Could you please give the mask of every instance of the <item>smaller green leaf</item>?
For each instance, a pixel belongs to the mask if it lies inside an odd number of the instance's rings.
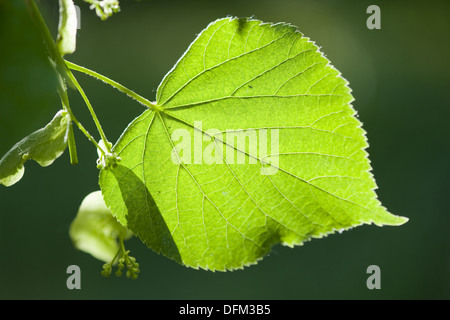
[[[59,21],[57,41],[57,47],[62,57],[63,56],[74,52],[76,48],[77,18],[75,6],[72,0],[59,0],[60,19]]]
[[[70,226],[69,234],[76,248],[90,254],[94,257],[105,262],[111,262],[115,257],[119,250],[118,238],[121,237],[125,240],[130,238],[133,234],[132,232],[122,226],[111,213],[105,204],[102,196],[101,191],[95,191],[86,196],[82,202],[76,217],[73,221]]]
[[[67,146],[67,143],[71,122],[70,116],[66,110],[60,110],[54,117],[49,124],[26,137],[11,148],[0,160],[0,184],[7,186],[11,186],[21,179],[24,173],[24,164],[28,159],[32,159],[39,163],[43,167],[48,166],[63,153]]]

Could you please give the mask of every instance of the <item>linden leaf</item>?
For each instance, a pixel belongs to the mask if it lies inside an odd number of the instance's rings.
[[[351,105],[353,98],[347,83],[313,43],[294,27],[285,23],[271,24],[255,20],[224,18],[211,23],[196,39],[158,87],[155,110],[147,110],[130,124],[113,149],[123,159],[115,169],[100,171],[100,184],[106,204],[121,223],[132,231],[151,248],[187,266],[215,270],[234,269],[256,263],[277,243],[289,246],[300,245],[309,240],[364,224],[399,225],[407,221],[404,217],[392,215],[380,204],[374,191],[376,186],[365,150],[368,146],[365,135]]]

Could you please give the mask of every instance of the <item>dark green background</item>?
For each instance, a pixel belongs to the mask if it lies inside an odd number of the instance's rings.
[[[292,23],[320,46],[334,65],[350,83],[355,99],[354,106],[368,134],[370,157],[379,188],[377,192],[381,201],[393,213],[411,218],[408,223],[400,227],[363,226],[291,249],[278,246],[258,265],[239,271],[225,273],[188,269],[149,250],[136,239],[129,240],[128,247],[141,265],[141,275],[137,281],[121,278],[103,278],[100,274],[102,262],[74,249],[68,235],[68,228],[84,196],[98,188],[95,149],[79,131],[75,130],[80,164],[71,167],[67,151],[51,167],[43,168],[28,161],[24,178],[11,188],[0,187],[0,299],[357,299],[450,299],[450,240],[449,187],[450,134],[449,61],[450,3],[446,1],[265,1],[155,1],[121,1],[122,12],[103,22],[82,1],[75,1],[82,9],[82,20],[77,39],[77,51],[66,58],[112,78],[153,101],[157,86],[195,37],[209,22],[224,16],[253,16],[263,21]],[[4,127],[16,120],[4,118],[13,114],[11,100],[30,112],[21,111],[22,121],[34,130],[38,118],[41,125],[49,121],[59,107],[57,94],[45,91],[52,85],[47,72],[26,67],[29,60],[18,60],[17,54],[34,40],[27,40],[33,32],[11,18],[2,22],[0,102],[1,150],[9,149],[11,136]],[[81,74],[76,75],[97,112],[109,139],[115,142],[129,122],[143,111],[143,107],[107,85]],[[98,136],[87,110],[76,91],[70,90],[71,108],[92,134]],[[38,1],[53,34],[56,34],[58,15],[57,1]],[[66,268],[73,263],[81,267],[81,290],[68,290]],[[381,30],[368,30],[366,9],[372,3],[381,7]],[[373,264],[381,267],[381,290],[368,290],[366,268]],[[18,69],[28,81],[21,82],[5,73],[12,66]],[[18,38],[26,41],[14,47],[6,45]],[[8,93],[19,90],[15,101]],[[3,11],[7,1],[0,0]]]

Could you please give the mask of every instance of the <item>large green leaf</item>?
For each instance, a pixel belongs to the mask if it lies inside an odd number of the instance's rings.
[[[276,242],[288,246],[299,245],[312,238],[318,238],[362,224],[399,225],[408,220],[388,213],[378,200],[374,190],[376,186],[365,150],[367,144],[364,132],[351,105],[352,97],[346,82],[312,42],[291,25],[262,23],[256,20],[225,18],[210,24],[197,38],[159,86],[155,110],[147,110],[129,125],[114,148],[122,160],[116,169],[100,171],[100,183],[105,201],[119,221],[142,239],[150,248],[190,267],[217,270],[235,269],[258,262]]]

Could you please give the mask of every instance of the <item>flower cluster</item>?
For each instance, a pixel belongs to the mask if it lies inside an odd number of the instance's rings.
[[[102,140],[100,140],[98,144],[101,149],[98,149],[98,154],[99,158],[97,160],[97,168],[100,169],[108,169],[117,167],[118,163],[122,160],[121,159],[116,153],[112,152],[104,151],[107,150],[111,150],[112,145],[110,142],[106,142],[106,143]]]
[[[106,20],[109,17],[114,13],[116,13],[120,11],[119,1],[117,0],[84,0],[88,3],[91,4],[90,7],[91,10],[95,9],[96,13],[102,20]]]
[[[117,270],[115,273],[117,277],[122,276],[122,270],[127,266],[126,277],[133,279],[137,279],[140,271],[139,267],[139,263],[137,263],[135,258],[129,255],[129,250],[122,252],[122,257],[118,259]],[[103,265],[103,269],[101,273],[103,276],[108,277],[111,275],[113,266],[114,260],[111,262]]]

